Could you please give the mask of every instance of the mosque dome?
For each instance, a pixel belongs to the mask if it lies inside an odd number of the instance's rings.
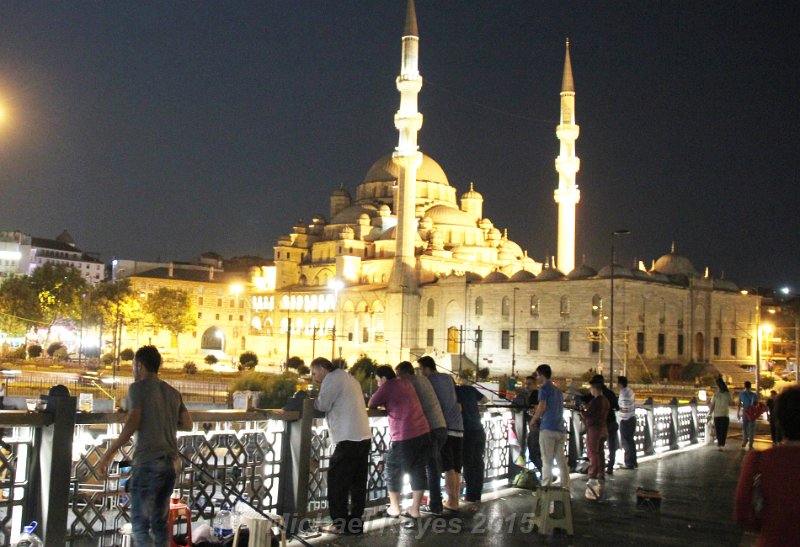
[[[676,253],[674,242],[673,244],[670,253],[664,255],[657,260],[653,269],[660,273],[668,275],[673,275],[696,276],[698,273],[690,261],[685,257]]]
[[[536,275],[529,271],[525,270],[519,270],[511,276],[511,281],[531,281],[536,279]]]
[[[351,199],[351,195],[348,190],[347,191],[344,187],[340,186],[340,187],[336,189],[331,193],[331,197],[347,197],[345,198]]]
[[[390,181],[398,179],[400,170],[398,165],[395,162],[392,154],[388,154],[377,161],[371,166],[364,179],[363,183]],[[418,169],[416,177],[418,181],[422,181],[433,182],[449,186],[449,182],[442,168],[435,160],[422,153],[422,163]]]
[[[508,281],[509,277],[503,273],[499,271],[493,271],[484,278],[483,282],[486,283],[497,282],[501,282]]]
[[[483,195],[478,192],[474,190],[474,183],[471,182],[469,191],[466,192],[461,195],[461,199],[478,199],[483,200]]]
[[[571,280],[578,280],[587,279],[596,276],[598,272],[592,268],[584,264],[577,267],[567,274],[567,278]]]
[[[437,225],[450,225],[472,227],[476,227],[474,218],[468,214],[456,208],[443,205],[436,205],[425,211],[425,216],[429,218]]]
[[[500,252],[510,253],[514,258],[522,258],[524,254],[520,246],[516,243],[508,239],[504,239],[501,243],[499,247]]]
[[[357,204],[345,208],[336,214],[331,220],[330,224],[357,224],[362,214],[365,214],[371,217],[375,216],[377,210],[375,206],[368,204]]]
[[[634,275],[631,269],[625,267],[619,264],[613,264],[613,274],[615,278],[634,278]],[[598,277],[603,278],[611,278],[611,266],[605,266],[597,273]]]
[[[544,268],[536,278],[536,281],[541,281],[562,280],[565,278],[564,274],[556,268]]]

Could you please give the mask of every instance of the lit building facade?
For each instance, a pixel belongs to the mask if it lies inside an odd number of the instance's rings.
[[[609,266],[597,271],[585,265],[575,266],[575,216],[580,197],[576,179],[580,166],[575,147],[579,132],[575,114],[576,97],[568,42],[560,98],[561,117],[555,133],[561,147],[554,166],[559,179],[554,196],[559,209],[557,256],[536,261],[483,213],[483,197],[472,184],[459,196],[438,163],[418,149],[417,136],[423,124],[416,100],[424,84],[419,71],[420,40],[413,0],[409,0],[401,42],[401,70],[396,82],[401,104],[393,119],[399,135],[396,150],[375,162],[352,194],[342,185],[330,194],[328,218],[319,215],[298,223],[274,245],[275,266],[259,273],[263,283],[252,284],[249,344],[255,351],[278,364],[296,354],[308,360],[320,354],[352,361],[363,353],[388,364],[427,353],[450,368],[489,367],[493,373],[530,373],[537,364],[549,361],[561,374],[576,375],[591,369],[606,369],[611,344],[609,334],[611,279]],[[631,375],[675,373],[689,361],[755,363],[754,340],[757,322],[757,298],[740,293],[734,283],[698,274],[690,262],[673,250],[654,262],[651,268],[614,266],[615,322],[615,373],[631,367]]]

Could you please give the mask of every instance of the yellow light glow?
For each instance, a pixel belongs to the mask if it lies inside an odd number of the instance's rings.
[[[232,294],[234,294],[238,296],[243,290],[243,286],[239,284],[234,284],[230,286],[230,290]]]
[[[761,328],[763,333],[766,334],[770,334],[773,330],[773,326],[769,324],[763,324]]]

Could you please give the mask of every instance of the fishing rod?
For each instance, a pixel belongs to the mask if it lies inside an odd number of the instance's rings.
[[[266,519],[272,524],[284,532],[288,537],[296,539],[303,545],[307,547],[313,547],[310,543],[296,533],[286,528],[285,524],[269,514],[255,507],[251,501],[242,497],[223,482],[218,479],[200,465],[198,465],[185,455],[179,452],[179,456],[193,469],[199,470],[201,474],[208,478],[222,489],[224,494],[230,498],[237,499],[247,505],[255,512]]]

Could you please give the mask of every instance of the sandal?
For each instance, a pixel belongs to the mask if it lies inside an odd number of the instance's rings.
[[[341,535],[345,534],[344,530],[338,526],[333,524],[330,524],[321,528],[320,527],[320,532],[328,534]]]

